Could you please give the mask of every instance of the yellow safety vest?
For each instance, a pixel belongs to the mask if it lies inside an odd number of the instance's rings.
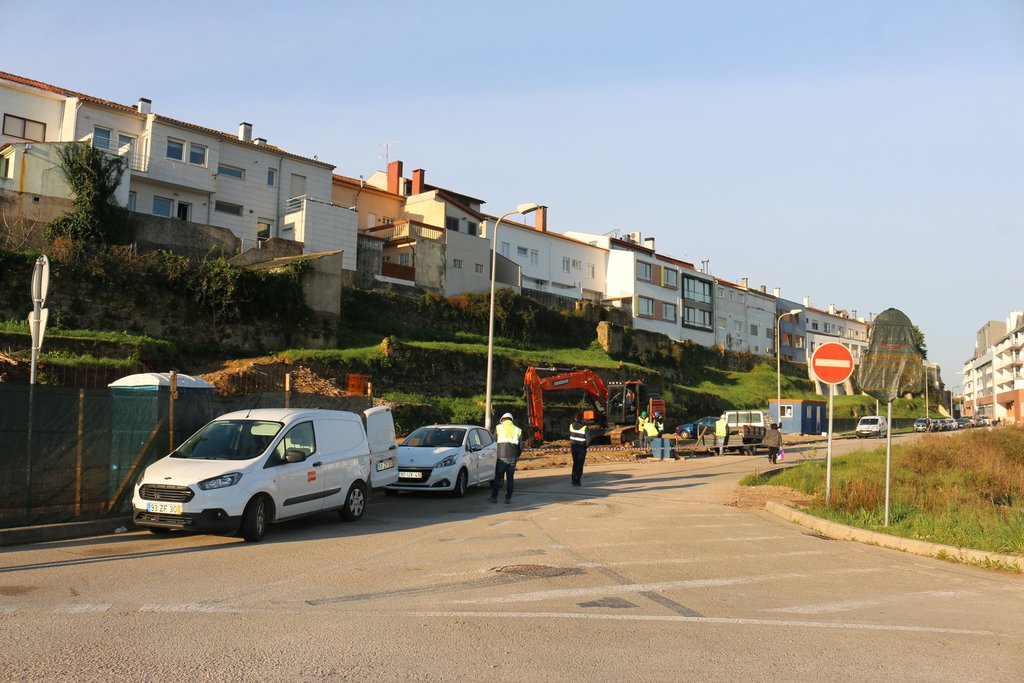
[[[587,425],[581,422],[579,428],[574,427],[575,423],[571,423],[569,428],[570,434],[570,440],[572,441],[585,443],[586,439]]]
[[[724,437],[728,435],[728,422],[723,418],[721,418],[715,422],[715,433],[717,437]]]
[[[519,444],[522,436],[522,430],[511,421],[506,420],[499,423],[496,427],[495,431],[497,443],[506,443]]]

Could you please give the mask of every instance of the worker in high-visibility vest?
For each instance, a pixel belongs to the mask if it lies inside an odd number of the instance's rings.
[[[583,422],[581,413],[576,411],[573,422],[569,425],[570,439],[570,445],[573,465],[572,465],[571,482],[573,486],[582,486],[581,481],[587,449],[587,425]]]
[[[513,492],[514,473],[518,459],[521,453],[522,431],[513,421],[513,416],[509,413],[504,413],[495,429],[495,434],[497,445],[497,455],[495,473],[491,489],[490,502],[495,503],[504,478],[507,479],[505,499],[506,504],[510,503]]]
[[[729,432],[728,423],[724,414],[715,422],[715,431],[716,441],[720,455],[724,455],[726,446],[728,442]]]
[[[640,443],[640,447],[645,450],[648,446],[646,425],[648,420],[648,414],[646,411],[642,411],[637,419],[637,427],[638,439]]]

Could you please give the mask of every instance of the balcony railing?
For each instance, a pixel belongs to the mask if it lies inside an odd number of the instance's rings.
[[[94,148],[101,150],[112,156],[125,158],[131,170],[137,172],[148,172],[148,157],[137,152],[134,144],[129,143],[121,144],[105,138],[96,138],[91,134],[82,139],[91,143]]]
[[[407,223],[385,227],[371,229],[369,233],[386,240],[416,238],[443,241],[445,230],[431,226],[415,225],[411,225]]]

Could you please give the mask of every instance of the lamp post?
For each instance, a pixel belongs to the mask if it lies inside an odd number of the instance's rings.
[[[803,308],[795,308],[779,315],[776,320],[775,339],[775,352],[777,363],[777,420],[781,427],[782,414],[781,405],[781,344],[780,340],[781,332],[781,319],[786,316],[790,315],[794,315],[802,312]]]
[[[525,215],[538,209],[539,205],[532,203],[517,204],[516,209],[500,216],[495,223],[491,237],[492,243],[488,335],[484,425],[486,429],[490,429],[492,422],[492,390],[493,368],[494,319],[497,241],[498,228],[502,220],[514,214],[520,214]]]

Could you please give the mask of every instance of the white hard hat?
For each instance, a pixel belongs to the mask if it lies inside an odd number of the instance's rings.
[[[503,421],[507,419],[510,420],[514,420],[514,419],[511,413],[506,413],[501,416],[501,417],[499,421]]]

